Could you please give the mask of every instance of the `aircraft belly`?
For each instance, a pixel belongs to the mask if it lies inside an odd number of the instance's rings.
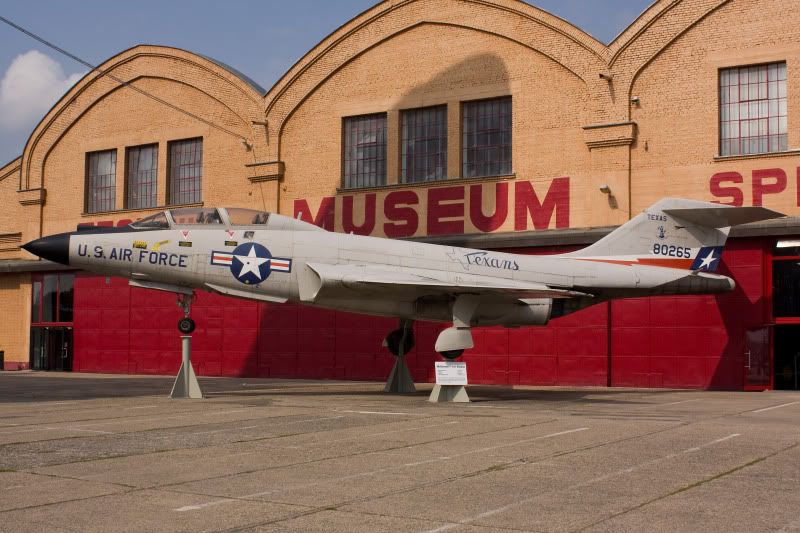
[[[341,311],[391,317],[415,318],[415,307],[413,301],[402,301],[386,299],[377,300],[375,299],[356,299],[340,298],[322,298],[306,304],[311,306]]]

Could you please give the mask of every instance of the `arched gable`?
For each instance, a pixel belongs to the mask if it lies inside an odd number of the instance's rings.
[[[261,117],[261,93],[247,81],[213,61],[179,49],[157,46],[141,45],[120,53],[98,66],[101,70],[127,82],[148,77],[168,79],[194,87],[218,101],[240,119],[241,124],[234,133],[248,140],[253,147],[253,157],[258,157],[257,152],[263,149],[263,135],[259,136],[252,123]],[[58,141],[84,113],[106,95],[121,87],[118,82],[93,70],[83,78],[64,95],[42,119],[29,138],[23,152],[21,164],[20,189],[34,189],[42,187],[42,175],[44,163],[48,153]],[[199,116],[203,115],[204,109],[185,109]]]
[[[638,72],[674,40],[720,6],[732,0],[657,0],[612,42],[607,46],[568,22],[520,0],[387,0],[367,10],[337,29],[301,58],[265,95],[265,109],[268,126],[267,135],[277,136],[277,142],[270,144],[269,160],[278,158],[280,146],[280,132],[285,122],[303,101],[337,71],[363,53],[412,28],[425,23],[457,26],[506,38],[559,63],[586,83],[593,116],[587,118],[590,124],[609,123],[630,120],[630,88]],[[608,74],[611,82],[601,78],[600,73]]]
[[[607,62],[608,51],[604,45],[578,28],[542,10],[516,0],[505,0],[493,2],[470,0],[455,2],[451,0],[407,0],[399,2],[383,2],[368,10],[335,31],[296,63],[265,96],[266,112],[270,135],[278,134],[286,120],[299,105],[330,76],[365,52],[396,36],[422,24],[437,24],[470,29],[483,33],[499,36],[518,43],[534,52],[547,56],[586,82],[592,92],[598,85],[597,72],[603,69]],[[271,157],[277,157],[278,143],[271,143]]]
[[[618,75],[616,79],[625,96],[624,102],[629,102],[632,88],[636,79],[647,66],[673,43],[688,31],[714,12],[733,0],[659,0],[648,9],[608,47],[611,53],[609,68]],[[627,112],[623,118],[627,120],[630,116],[630,108],[628,104]]]

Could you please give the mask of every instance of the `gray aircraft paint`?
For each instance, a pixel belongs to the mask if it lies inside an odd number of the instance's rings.
[[[783,216],[760,206],[739,208],[690,200],[663,199],[596,243],[580,251],[559,255],[533,256],[328,232],[302,221],[271,213],[266,224],[230,225],[225,209],[219,209],[223,224],[179,225],[171,221],[171,229],[69,234],[69,264],[96,273],[129,278],[134,285],[183,293],[196,289],[272,302],[295,302],[318,307],[406,319],[459,322],[455,309],[459,304],[467,315],[460,329],[478,325],[542,325],[550,319],[608,299],[663,294],[694,294],[730,291],[735,285],[731,278],[705,271],[717,266],[730,226]],[[245,256],[243,250],[254,249],[253,242],[264,247],[273,258],[283,258],[283,271],[268,268],[266,277],[261,280],[262,258]],[[250,284],[233,274],[237,268],[251,270]],[[221,263],[236,249],[242,252],[227,266]]]

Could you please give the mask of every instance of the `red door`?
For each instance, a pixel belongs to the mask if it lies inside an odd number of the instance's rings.
[[[763,390],[769,388],[771,376],[770,351],[770,327],[767,326],[759,328],[753,329],[746,331],[746,337],[744,359],[744,373],[745,377],[744,386],[744,390]]]

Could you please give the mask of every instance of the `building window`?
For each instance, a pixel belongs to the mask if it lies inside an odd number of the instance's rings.
[[[168,203],[173,205],[180,204],[198,203],[202,201],[202,138],[190,139],[170,142],[168,146],[169,150],[169,194]]]
[[[125,206],[129,209],[137,209],[155,207],[157,203],[157,182],[158,148],[157,144],[128,148],[126,154],[127,166]]]
[[[784,151],[788,149],[787,131],[786,62],[769,64],[725,69],[720,70],[720,152],[722,156],[765,153]]]
[[[462,176],[468,178],[487,176],[509,175],[512,171],[512,105],[511,96],[494,99],[462,103],[462,127],[463,131],[462,148],[463,152],[462,165]]]
[[[41,274],[32,276],[32,293],[31,324],[46,323],[67,323],[73,321],[73,296],[74,274],[62,273],[60,274]]]
[[[87,177],[86,210],[91,213],[115,210],[115,204],[116,150],[102,151],[87,153]]]
[[[772,251],[772,284],[773,318],[794,320],[800,317],[800,241],[793,239],[777,240]]]
[[[387,114],[373,114],[354,117],[345,117],[343,127],[344,146],[343,180],[344,188],[374,187],[384,185],[386,181],[386,132]]]
[[[402,111],[401,118],[402,139],[401,168],[401,179],[402,183],[424,182],[442,179],[446,177],[447,167],[447,105]]]

